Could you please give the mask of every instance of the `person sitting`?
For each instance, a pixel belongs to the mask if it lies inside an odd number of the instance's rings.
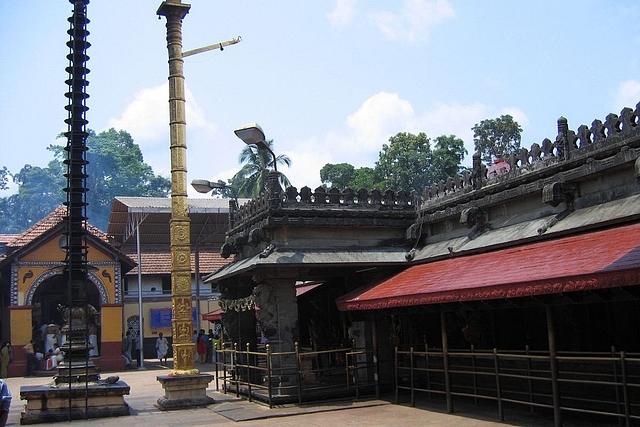
[[[57,368],[59,364],[63,361],[64,357],[62,352],[57,343],[54,343],[53,348],[48,352],[46,362],[46,370],[51,370]]]

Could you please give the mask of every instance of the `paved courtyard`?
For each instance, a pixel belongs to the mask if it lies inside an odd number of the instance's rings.
[[[56,423],[93,427],[130,425],[135,426],[147,425],[157,427],[190,426],[233,426],[240,427],[263,426],[303,426],[307,427],[348,426],[420,426],[443,427],[478,427],[503,426],[553,427],[552,419],[531,415],[525,412],[507,412],[506,421],[502,423],[498,422],[495,409],[491,407],[481,413],[475,407],[465,408],[456,404],[456,414],[445,414],[443,405],[438,404],[431,407],[411,407],[407,404],[394,405],[391,395],[381,399],[363,399],[359,401],[340,401],[319,403],[301,406],[285,405],[271,409],[264,405],[237,398],[233,395],[217,392],[213,381],[206,392],[217,402],[207,407],[176,411],[160,411],[155,405],[158,398],[165,394],[156,377],[168,371],[169,367],[161,366],[154,362],[147,362],[144,370],[129,370],[118,373],[103,373],[102,378],[116,374],[131,387],[131,394],[124,397],[130,408],[131,416]],[[20,425],[20,414],[26,402],[20,400],[20,387],[24,385],[40,385],[50,383],[52,377],[7,378],[13,398],[7,427]],[[585,422],[565,422],[565,427],[586,426]],[[211,365],[198,366],[204,373]]]

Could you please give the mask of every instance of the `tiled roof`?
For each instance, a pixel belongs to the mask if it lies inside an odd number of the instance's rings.
[[[166,250],[158,249],[150,251],[143,249],[140,255],[143,275],[171,274],[171,256],[168,247]],[[200,273],[203,275],[216,271],[221,267],[229,262],[229,261],[221,257],[219,253],[214,251],[201,251],[199,253],[199,261]],[[195,273],[195,255],[192,251],[191,256],[191,267],[192,273]],[[135,251],[126,253],[133,260],[137,262],[137,255]],[[137,275],[139,270],[135,267],[126,274],[129,275]]]
[[[59,206],[45,217],[7,243],[7,247],[20,248],[34,241],[53,228],[57,226],[64,221],[67,214],[67,208],[63,206]],[[87,231],[96,238],[106,243],[109,243],[106,233],[91,224],[87,224]]]
[[[0,234],[0,244],[5,244],[12,241],[18,237],[19,237],[19,234]]]

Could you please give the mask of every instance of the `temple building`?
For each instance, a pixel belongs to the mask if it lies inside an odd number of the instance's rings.
[[[0,271],[2,283],[2,317],[1,340],[11,342],[16,359],[9,365],[9,376],[22,376],[26,371],[26,356],[23,346],[34,338],[36,351],[46,353],[47,335],[53,335],[60,345],[65,339],[60,334],[64,325],[63,314],[59,308],[68,306],[68,285],[62,270],[64,255],[67,208],[60,206],[43,219],[22,233],[6,239],[4,253],[0,260]],[[122,282],[124,275],[135,266],[135,262],[110,244],[106,234],[97,228],[87,224],[88,263],[92,268],[88,275],[89,284],[86,290],[88,303],[95,309],[89,320],[95,346],[92,353],[94,364],[104,370],[121,369],[124,365],[122,355],[122,316],[124,304]]]
[[[268,191],[230,213],[230,228],[220,254],[235,260],[204,280],[218,285],[223,306],[222,320],[234,342],[255,346],[261,333],[274,343],[276,351],[293,352],[297,343],[319,342],[313,348],[337,348],[347,343],[362,349],[368,375],[380,390],[410,390],[445,396],[449,412],[457,395],[497,401],[501,412],[505,400],[552,412],[558,426],[564,410],[630,419],[640,415],[637,374],[640,369],[640,285],[640,146],[639,105],[571,131],[565,118],[558,119],[556,138],[544,140],[485,166],[477,153],[472,168],[426,188],[422,194],[344,189],[279,188],[275,173]],[[296,284],[310,281],[323,283],[315,290],[315,303],[300,310],[304,297],[296,298]],[[489,360],[491,384],[478,386],[478,378],[488,374],[477,367],[480,359]],[[536,377],[515,361],[525,353],[530,364],[541,363]],[[451,368],[454,359],[473,372],[465,377]],[[523,370],[502,378],[498,365]],[[604,357],[605,373],[593,366],[596,357]],[[503,351],[512,357],[508,362],[494,362]],[[415,363],[413,351],[422,351]]]

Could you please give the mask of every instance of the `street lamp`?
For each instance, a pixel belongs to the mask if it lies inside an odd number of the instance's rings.
[[[192,180],[191,185],[197,192],[205,194],[212,190],[217,189],[223,189],[228,188],[226,184],[222,182],[214,182],[206,180],[200,179]]]
[[[274,172],[277,172],[277,165],[276,156],[272,150],[269,147],[265,140],[265,136],[264,132],[260,126],[256,123],[246,125],[242,126],[234,130],[234,132],[238,138],[240,138],[245,144],[250,145],[255,145],[259,149],[264,149],[268,151],[273,157]]]

